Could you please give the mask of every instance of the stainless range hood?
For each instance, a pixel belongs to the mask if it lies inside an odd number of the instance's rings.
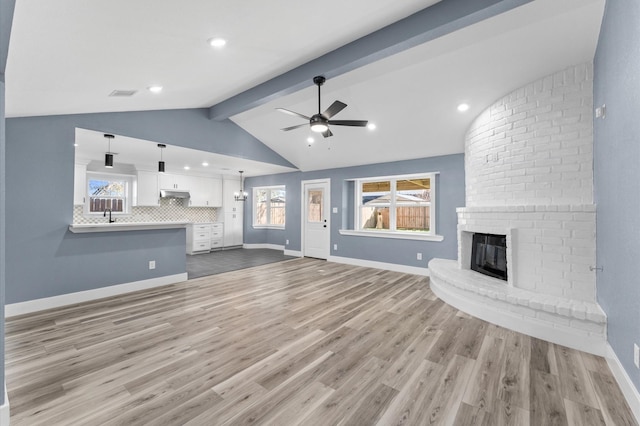
[[[160,190],[160,197],[163,198],[169,198],[186,199],[190,198],[190,194],[188,190],[184,190],[173,189],[169,190]]]

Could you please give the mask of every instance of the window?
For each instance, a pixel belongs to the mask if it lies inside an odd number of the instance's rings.
[[[113,214],[128,214],[131,210],[132,177],[127,175],[87,173],[87,194],[85,208],[85,214],[101,214],[107,210],[111,210]]]
[[[284,228],[285,224],[286,191],[284,186],[277,186],[275,187],[258,187],[253,189],[254,210],[253,227],[267,227]]]
[[[422,174],[424,175],[398,176],[355,180],[356,200],[355,231],[377,232],[383,234],[396,233],[422,235],[435,235],[435,174]]]

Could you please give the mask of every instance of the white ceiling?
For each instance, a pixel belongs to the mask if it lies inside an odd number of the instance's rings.
[[[537,0],[529,4],[327,81],[322,87],[323,111],[337,98],[349,106],[333,119],[368,119],[377,125],[376,131],[351,127],[332,127],[333,136],[325,139],[306,128],[285,132],[279,130],[305,121],[276,111],[277,106],[310,116],[317,112],[317,88],[311,87],[234,116],[232,120],[302,170],[316,170],[426,157],[464,152],[464,134],[474,118],[484,109],[502,96],[536,79],[571,65],[593,60],[603,9],[604,1],[571,0]],[[457,112],[457,105],[464,102],[472,107],[465,113]],[[305,139],[311,135],[316,139],[310,148]]]
[[[16,0],[6,73],[6,113],[8,117],[75,113],[208,107],[437,2],[439,0],[348,0],[323,0],[322,4],[296,0],[187,0],[118,0],[98,1],[76,0]],[[124,99],[107,97],[115,88],[140,90],[134,97]],[[206,40],[218,36],[226,38],[229,42],[224,49],[211,49]],[[158,83],[165,88],[160,96],[152,94],[145,88]]]
[[[223,175],[240,179],[238,171],[243,170],[245,177],[264,175],[296,171],[287,167],[239,158],[170,145],[166,145],[162,152],[162,158],[165,162],[165,172],[170,173],[205,176],[216,176]],[[111,152],[115,153],[114,164],[132,165],[137,170],[157,171],[158,166],[161,156],[160,148],[156,142],[127,137],[122,135],[114,135],[110,145]],[[108,142],[103,133],[85,129],[76,128],[75,135],[75,153],[76,163],[87,164],[93,161],[103,162],[105,153],[108,149]],[[184,166],[190,167],[187,171]],[[203,163],[209,164],[204,167]]]
[[[23,116],[94,112],[208,107],[428,6],[438,1],[353,0],[346,2],[327,0],[319,7],[295,0],[249,1],[192,0],[188,2],[157,0],[90,2],[83,0],[17,0],[6,72],[6,116]],[[311,132],[304,128],[282,133],[279,128],[303,123],[299,119],[274,111],[278,106],[309,115],[317,112],[316,93],[310,78],[308,88],[234,116],[232,120],[302,170],[315,170],[463,152],[463,135],[475,116],[499,97],[535,79],[571,65],[593,59],[605,0],[536,0],[518,8],[327,81],[323,88],[323,109],[337,98],[349,106],[334,119],[369,119],[379,127],[374,131],[360,128],[332,127],[334,136],[325,140],[321,137],[309,148],[305,139]],[[217,50],[207,46],[206,39],[220,35],[230,40],[224,49]],[[140,91],[131,98],[115,98],[106,96],[115,89],[134,89]],[[145,89],[155,83],[165,87],[162,93],[156,96]],[[471,109],[463,114],[456,112],[458,102],[469,102]]]

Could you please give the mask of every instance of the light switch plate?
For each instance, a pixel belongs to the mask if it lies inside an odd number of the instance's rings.
[[[333,213],[338,213],[338,209],[337,207],[333,207],[332,210]]]

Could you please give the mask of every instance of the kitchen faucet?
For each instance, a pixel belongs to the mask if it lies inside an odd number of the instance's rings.
[[[112,209],[105,209],[104,212],[103,216],[106,217],[108,211],[109,215],[109,223],[113,223],[117,220],[113,219],[112,218]]]

